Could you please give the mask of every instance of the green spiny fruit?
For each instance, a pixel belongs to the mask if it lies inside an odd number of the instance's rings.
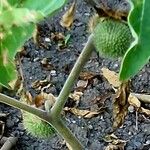
[[[40,138],[47,138],[52,136],[53,134],[54,136],[55,131],[53,127],[47,123],[41,120],[41,119],[34,115],[30,113],[24,112],[23,113],[23,124],[27,132],[31,134],[33,136]]]
[[[116,58],[123,57],[126,52],[128,49],[133,39],[129,26],[124,22],[119,20],[115,20],[110,18],[106,18],[104,19],[100,19],[100,20],[96,26],[93,31],[94,35],[94,44],[96,48],[100,55],[104,56],[105,57],[112,58]]]

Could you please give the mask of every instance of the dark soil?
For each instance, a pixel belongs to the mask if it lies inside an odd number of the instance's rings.
[[[24,87],[34,95],[39,93],[31,86],[34,81],[43,79],[50,78],[51,86],[46,92],[54,94],[56,96],[58,95],[74,64],[86,42],[89,34],[87,24],[89,18],[92,14],[93,10],[82,1],[78,1],[77,11],[75,21],[70,31],[66,30],[59,25],[59,22],[64,11],[68,6],[67,4],[61,12],[54,17],[47,19],[39,25],[39,39],[40,41],[38,45],[34,44],[32,39],[25,44],[25,53],[22,60],[23,71],[26,86]],[[101,114],[96,117],[89,119],[85,119],[76,116],[66,112],[66,122],[70,128],[78,138],[88,150],[100,150],[104,149],[108,144],[103,140],[105,135],[111,132],[112,128],[112,99],[109,95],[105,102],[105,106],[107,109]],[[63,140],[58,136],[52,137],[54,138],[44,140],[33,137],[31,135],[27,134],[23,127],[21,113],[17,110],[3,104],[0,104],[0,112],[6,113],[10,113],[7,119],[6,123],[6,127],[5,136],[9,136],[12,135],[18,137],[18,143],[14,149],[19,150],[64,150],[68,148],[66,148]],[[85,67],[84,66],[84,71],[91,71],[99,75],[93,81],[85,90],[78,107],[83,109],[99,107],[98,105],[91,102],[97,97],[105,97],[102,95],[114,94],[112,88],[106,80],[101,74],[101,68],[106,67],[110,69],[118,72],[120,64],[119,61],[105,59],[103,58],[99,58],[95,51],[92,56]],[[135,129],[136,121],[136,113],[133,109],[133,112],[129,112],[126,118],[124,125],[115,132],[115,136],[116,135],[123,140],[126,140],[127,142],[125,149],[130,150],[146,150],[150,149],[150,119],[142,114],[138,114],[138,130]],[[149,64],[132,80],[132,91],[140,93],[150,93],[150,68]],[[46,42],[44,38],[50,38],[51,34],[57,32],[64,34],[64,35],[71,34],[71,37],[68,44],[66,48],[60,50],[58,46],[58,42],[51,40],[51,42]],[[51,66],[49,69],[43,68],[40,61],[44,59],[42,58],[47,58]],[[75,85],[72,91],[74,91],[76,85]],[[44,45],[40,44],[44,42]],[[12,93],[8,93],[11,95]]]

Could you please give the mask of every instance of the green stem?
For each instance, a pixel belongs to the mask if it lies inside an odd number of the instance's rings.
[[[12,98],[1,93],[0,94],[0,102],[4,103],[10,106],[20,109],[33,114],[38,116],[38,117],[43,118],[46,116],[44,115],[48,113],[47,112],[31,106],[16,100],[17,99]]]
[[[61,119],[52,119],[51,124],[51,126],[52,124],[54,128],[55,126],[56,131],[63,137],[66,142],[67,143],[68,143],[71,148],[71,150],[82,150],[84,149],[82,145],[78,140],[73,134],[70,130],[63,122]]]
[[[85,64],[88,60],[91,55],[92,52],[94,48],[93,41],[93,35],[90,35],[88,40],[84,48],[79,57],[72,70],[61,91],[54,105],[51,110],[52,116],[60,117],[61,113],[62,110],[65,104],[70,93],[72,87],[75,81],[78,77],[81,71]]]
[[[16,100],[17,99],[12,98],[1,93],[0,94],[0,102],[4,103],[8,105],[24,111],[28,112],[37,116],[43,120],[51,124],[65,140],[72,148],[74,150],[82,150],[82,146],[80,142],[77,139],[71,132],[64,124],[61,120],[54,117],[52,117],[51,113],[47,113],[46,111],[41,110],[34,107],[32,107],[26,104]]]

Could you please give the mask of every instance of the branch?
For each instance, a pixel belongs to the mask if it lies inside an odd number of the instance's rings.
[[[132,95],[136,97],[141,101],[145,103],[150,103],[150,95],[145,94],[131,93]]]
[[[79,57],[72,70],[61,91],[54,105],[51,110],[52,116],[60,117],[61,112],[65,104],[70,93],[71,89],[74,84],[75,81],[78,77],[82,69],[88,60],[91,55],[91,54],[93,50],[94,48],[95,50],[93,43],[93,35],[90,35],[88,40]]]
[[[65,142],[69,144],[71,148],[71,150],[82,150],[84,149],[81,143],[80,142],[74,135],[70,130],[63,122],[61,119],[52,119],[51,123],[58,133],[64,138]]]
[[[8,105],[22,110],[33,114],[38,116],[39,117],[44,119],[46,114],[47,114],[46,111],[41,110],[37,108],[31,106],[21,102],[15,99],[5,95],[1,93],[0,94],[0,102],[4,103]]]
[[[12,146],[13,147],[16,145],[18,138],[14,137],[10,137],[5,139],[6,141],[2,147],[1,146],[1,150],[12,150]]]

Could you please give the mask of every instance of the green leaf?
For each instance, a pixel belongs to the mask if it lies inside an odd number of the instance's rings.
[[[122,62],[120,70],[120,80],[124,81],[129,79],[138,73],[146,63],[148,63],[150,56],[150,18],[149,20],[150,12],[150,4],[149,0],[132,0],[134,6],[129,16],[128,21],[131,28],[131,30],[135,39],[131,46],[125,55]]]
[[[28,24],[32,22],[35,23],[43,18],[43,15],[39,12],[35,11],[31,11],[26,8],[12,8],[4,11],[3,12],[0,17],[0,25],[2,25],[6,30],[13,26],[22,26],[26,24]]]
[[[0,84],[8,88],[11,88],[10,85],[13,81],[17,79],[17,73],[15,67],[14,57],[18,51],[29,38],[31,38],[31,37],[34,32],[36,28],[35,24],[48,15],[52,15],[52,13],[59,9],[66,1],[67,0],[15,0],[8,0],[9,4],[7,3],[4,7],[0,7],[0,14],[1,12],[0,19]]]
[[[11,88],[9,84],[12,81],[17,79],[17,74],[15,66],[14,59],[15,56],[18,51],[27,40],[28,39],[33,35],[31,34],[35,31],[36,27],[35,24],[31,24],[26,26],[20,27],[15,26],[10,29],[12,30],[10,30],[5,33],[5,37],[0,41],[0,84],[8,88]]]
[[[5,86],[5,87],[10,89],[14,88],[10,86],[10,82],[12,82],[16,80],[17,79],[17,75],[16,66],[15,67],[14,62],[8,61],[7,64],[2,64],[1,60],[0,63],[0,85]]]
[[[17,7],[18,5],[18,8],[21,4],[23,0],[7,0],[10,5],[13,6]]]
[[[35,10],[40,11],[46,16],[51,15],[57,10],[65,4],[66,0],[27,0],[23,2],[22,5],[22,6],[27,8],[31,10]]]

